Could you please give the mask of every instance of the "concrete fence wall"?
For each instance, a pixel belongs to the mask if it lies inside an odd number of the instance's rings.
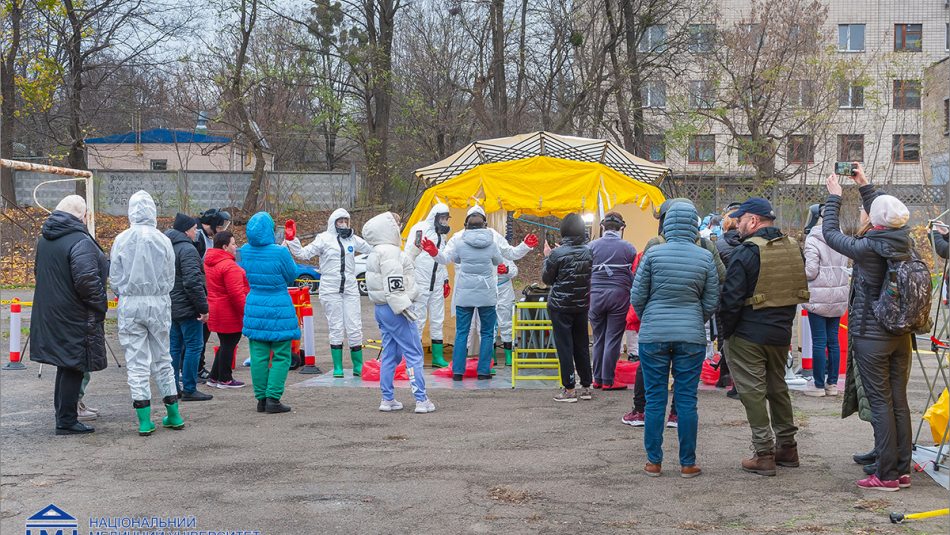
[[[96,184],[97,210],[113,215],[126,215],[129,196],[140,189],[150,193],[158,206],[160,215],[172,215],[179,211],[197,213],[209,207],[230,207],[242,205],[252,177],[251,173],[198,171],[171,171],[112,170],[94,172]],[[354,205],[360,188],[360,178],[353,169],[349,172],[266,172],[264,181],[266,188],[265,205],[267,209],[324,209]],[[15,171],[14,176],[17,202],[22,205],[34,206],[33,191],[41,182],[64,178],[43,173]],[[37,199],[42,206],[51,209],[65,196],[75,192],[75,182],[45,184],[37,190]]]

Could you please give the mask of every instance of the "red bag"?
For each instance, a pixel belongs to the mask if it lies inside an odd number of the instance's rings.
[[[467,378],[474,378],[478,376],[477,367],[478,361],[477,357],[466,359],[466,366],[463,376]],[[451,378],[453,375],[452,367],[450,365],[449,367],[438,369],[432,372],[434,376]],[[494,368],[493,361],[490,368]]]
[[[639,366],[639,362],[633,362],[625,360],[619,360],[616,367],[614,379],[615,386],[619,383],[630,385],[635,384],[636,373]]]
[[[714,368],[710,365],[714,362],[706,358],[703,362],[700,379],[704,384],[711,385],[715,385],[718,381],[720,377],[720,372],[718,368]]]
[[[374,359],[365,362],[363,366],[361,378],[363,381],[376,382],[380,381],[380,361]],[[395,380],[409,380],[405,359],[402,359],[395,369]]]

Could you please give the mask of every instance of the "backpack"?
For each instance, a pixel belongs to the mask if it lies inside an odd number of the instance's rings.
[[[910,255],[903,258],[887,258],[888,268],[878,299],[872,303],[873,314],[884,329],[893,335],[902,335],[910,333],[923,334],[929,332],[932,326],[930,315],[931,307],[931,272],[915,250],[911,249]]]

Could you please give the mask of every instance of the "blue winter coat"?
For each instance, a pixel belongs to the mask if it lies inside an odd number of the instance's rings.
[[[497,306],[497,281],[496,277],[497,265],[503,262],[490,229],[466,229],[461,237],[461,242],[456,247],[451,260],[457,265],[456,270],[455,305],[459,307],[468,307]]]
[[[663,225],[663,233],[667,241],[649,248],[644,254],[639,265],[631,293],[631,302],[641,321],[639,341],[643,343],[680,342],[706,344],[704,324],[715,311],[719,296],[718,276],[711,252],[696,244],[698,234],[697,213],[693,207],[686,203],[675,203],[667,212]]]
[[[301,335],[293,304],[287,289],[292,286],[296,277],[296,267],[289,251],[285,248],[275,244],[274,236],[275,226],[274,221],[267,212],[259,212],[249,219],[246,229],[248,243],[240,248],[240,266],[245,270],[250,287],[250,291],[246,299],[243,324],[243,334],[253,341],[275,342],[299,339]]]

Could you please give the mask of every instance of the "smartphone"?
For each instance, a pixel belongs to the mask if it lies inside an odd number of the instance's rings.
[[[852,162],[835,162],[835,174],[843,176],[854,176],[854,167]]]
[[[415,233],[414,245],[418,248],[421,246],[421,243],[423,235],[423,230],[417,230]]]

